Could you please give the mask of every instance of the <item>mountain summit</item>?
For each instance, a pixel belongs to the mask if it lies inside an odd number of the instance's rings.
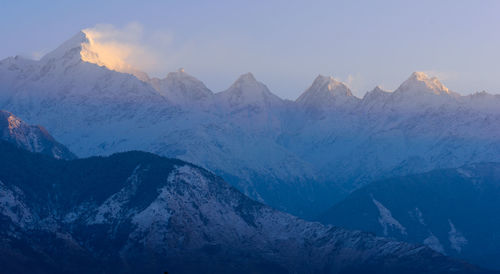
[[[82,30],[68,40],[66,41],[53,51],[44,56],[41,60],[43,62],[62,60],[64,64],[74,64],[74,62],[82,61],[102,66],[115,71],[131,74],[144,81],[150,80],[147,74],[135,68],[126,61],[122,51],[111,44],[104,44],[97,41],[94,33],[89,30]]]
[[[438,95],[449,95],[453,93],[441,83],[437,77],[433,77],[431,78],[423,72],[413,72],[409,78],[399,86],[395,93],[426,93]]]
[[[181,68],[175,72],[168,73],[166,77],[162,79],[154,78],[150,81],[151,85],[170,101],[177,104],[184,105],[188,105],[205,100],[213,96],[213,92],[206,87],[204,83],[187,73]]]
[[[82,56],[81,53],[83,49],[82,45],[90,42],[87,36],[83,31],[80,31],[72,37],[64,42],[58,47],[54,50],[42,57],[41,60],[42,62],[46,62],[50,60],[62,59],[73,60],[82,60]]]
[[[335,80],[332,76],[327,77],[322,75],[318,75],[312,84],[295,102],[301,106],[311,110],[324,110],[355,102],[359,100],[352,93],[350,89],[342,82]]]
[[[256,80],[252,73],[247,73],[240,76],[228,89],[217,94],[222,101],[224,103],[230,106],[231,108],[249,106],[249,105],[258,107],[279,105],[283,104],[283,100],[274,94],[262,83]]]
[[[11,113],[7,111],[0,110],[0,140],[6,141],[14,144],[19,147],[32,152],[41,153],[59,159],[76,159],[75,155],[69,151],[66,147],[59,143],[48,133],[46,129],[40,126],[29,125]]]

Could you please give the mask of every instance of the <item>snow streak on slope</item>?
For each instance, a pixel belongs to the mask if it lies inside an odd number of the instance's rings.
[[[406,228],[401,225],[392,215],[390,211],[379,202],[372,197],[372,201],[376,206],[379,211],[380,216],[379,217],[379,222],[380,224],[383,228],[384,235],[387,236],[388,234],[388,229],[393,228],[397,229],[399,230],[401,234],[406,234]]]
[[[454,225],[451,220],[448,219],[449,225],[450,225],[449,238],[450,244],[451,242],[451,247],[460,253],[463,247],[463,246],[467,244],[467,239],[458,231],[456,229]]]

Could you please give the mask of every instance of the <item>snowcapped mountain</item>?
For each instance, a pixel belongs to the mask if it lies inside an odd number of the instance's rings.
[[[359,229],[376,233],[378,235],[416,243],[426,244],[437,251],[452,256],[462,258],[485,267],[499,269],[500,265],[497,259],[500,255],[498,247],[500,243],[496,232],[500,230],[500,224],[498,220],[500,187],[500,164],[494,163],[482,163],[464,166],[459,168],[435,170],[427,173],[394,178],[372,183],[350,194],[347,198],[330,209],[321,218],[322,223],[338,225],[351,229]]]
[[[58,159],[76,159],[75,155],[69,151],[66,147],[59,143],[48,133],[46,129],[40,126],[33,126],[27,124],[11,113],[6,111],[0,110],[0,139],[14,144],[29,151],[48,155]]]
[[[374,273],[488,273],[476,267],[444,256],[426,247],[387,240],[365,233],[304,221],[251,200],[210,172],[182,161],[164,158],[149,153],[131,152],[116,154],[109,157],[95,157],[72,161],[62,161],[25,152],[6,142],[0,142],[0,243],[2,271],[13,273],[25,273],[35,269],[40,273],[156,273],[168,271],[175,273],[233,273],[237,271],[264,273],[360,273],[368,271]]]
[[[427,93],[437,95],[450,95],[454,94],[437,79],[436,77],[430,78],[423,72],[414,72],[408,79],[399,86],[395,93]]]
[[[184,69],[180,69],[176,72],[169,72],[166,77],[162,79],[154,78],[150,80],[151,85],[170,101],[176,104],[188,106],[194,104],[206,103],[213,95],[212,91],[207,88],[202,82],[185,72]]]
[[[405,112],[418,112],[421,108],[438,107],[455,102],[460,96],[460,95],[451,91],[446,87],[435,77],[431,78],[422,72],[414,72],[411,76],[396,89],[391,96],[390,100],[394,108],[399,109],[399,111],[405,110]]]
[[[114,54],[106,49],[103,49],[101,45],[97,44],[88,30],[84,30],[79,32],[73,37],[66,41],[53,51],[45,55],[41,60],[42,63],[47,63],[56,60],[64,60],[65,65],[75,65],[81,61],[98,65],[112,70],[132,74],[144,81],[150,80],[147,74],[136,69]]]
[[[354,96],[349,88],[343,83],[336,80],[332,77],[328,77],[319,75],[308,89],[297,98],[296,102],[300,107],[305,109],[310,112],[333,111],[339,109],[351,108],[360,100]]]
[[[313,186],[313,171],[309,165],[273,141],[280,133],[281,123],[282,101],[250,75],[242,76],[230,89],[218,96],[211,96],[202,83],[183,72],[172,73],[165,78],[142,81],[130,74],[118,72],[88,61],[83,56],[84,46],[89,37],[84,33],[80,33],[39,61],[32,61],[17,57],[0,61],[0,107],[9,110],[30,123],[44,124],[51,133],[79,156],[102,155],[135,149],[152,152],[193,162],[216,172],[254,198],[274,205],[283,209],[292,209],[292,201],[316,202],[310,200],[317,188]],[[244,100],[223,103],[220,99],[226,95],[237,100],[232,94],[240,95]],[[200,99],[201,107],[196,106],[196,98]],[[285,191],[287,195],[279,194],[278,189]],[[306,197],[302,197],[301,193],[311,193]]]
[[[283,106],[284,102],[282,99],[275,95],[263,84],[257,81],[251,72],[242,75],[226,90],[216,94],[219,103],[233,111],[237,111],[249,108],[255,111],[268,108],[275,108]]]
[[[42,124],[58,139],[79,156],[103,155],[136,149],[182,159],[199,165],[216,173],[251,197],[275,207],[302,216],[310,217],[327,208],[353,190],[377,179],[426,171],[437,168],[456,167],[473,162],[500,161],[500,128],[496,122],[500,119],[500,96],[481,93],[462,97],[449,90],[435,78],[431,78],[422,73],[414,73],[393,93],[376,88],[361,99],[353,95],[347,86],[331,77],[319,76],[307,90],[295,101],[281,100],[251,74],[244,74],[224,92],[213,93],[200,81],[182,71],[172,73],[163,79],[150,79],[130,70],[124,62],[101,50],[87,33],[81,32],[39,61],[13,57],[0,61],[0,108],[14,113],[30,124]]]

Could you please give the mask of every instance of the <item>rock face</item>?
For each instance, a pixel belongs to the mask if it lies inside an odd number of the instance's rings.
[[[76,159],[75,155],[69,151],[66,147],[59,143],[48,133],[46,129],[40,126],[33,126],[27,124],[9,112],[0,110],[0,140],[8,141],[26,150],[51,156],[57,159]]]
[[[321,218],[322,223],[338,225],[351,229],[359,229],[372,232],[378,235],[416,243],[426,244],[435,250],[454,257],[462,258],[474,263],[490,268],[500,269],[500,264],[496,258],[500,258],[500,241],[497,236],[500,226],[498,219],[500,204],[498,198],[500,194],[500,163],[483,163],[469,165],[454,169],[435,170],[428,173],[394,178],[372,183],[354,192],[345,199],[326,212]]]
[[[448,258],[426,247],[387,240],[368,234],[304,221],[251,200],[210,172],[182,161],[164,158],[149,153],[131,152],[71,161],[63,161],[23,151],[6,142],[0,142],[0,246],[2,271],[10,273],[26,273],[36,269],[38,273],[160,273],[166,271],[174,273],[232,273],[236,272],[283,273],[486,273],[479,268]]]
[[[284,100],[276,96],[250,73],[243,75],[225,91],[213,93],[200,81],[181,70],[170,74],[164,79],[150,79],[110,56],[101,53],[93,46],[92,37],[82,31],[39,61],[13,57],[0,61],[0,109],[11,111],[28,123],[44,125],[61,142],[79,156],[105,155],[130,150],[140,150],[189,161],[212,171],[251,197],[280,209],[305,217],[315,216],[354,190],[374,180],[440,168],[457,167],[473,162],[500,161],[500,96],[483,93],[461,97],[447,89],[439,80],[420,73],[413,73],[395,92],[387,92],[377,88],[362,98],[355,97],[346,85],[330,77],[318,76],[307,90],[295,101]]]

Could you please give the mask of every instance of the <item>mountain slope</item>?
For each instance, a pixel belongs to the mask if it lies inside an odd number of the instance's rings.
[[[46,129],[40,126],[33,126],[27,124],[11,113],[6,111],[0,110],[0,140],[8,141],[28,151],[40,153],[51,156],[58,159],[76,159],[75,155],[69,151],[66,147],[59,143],[48,133]]]
[[[287,214],[279,212],[249,199],[211,173],[182,161],[163,158],[148,153],[136,152],[121,153],[105,158],[99,157],[70,161],[59,161],[41,155],[24,152],[3,141],[0,145],[0,205],[1,233],[0,250],[7,251],[2,257],[3,267],[13,273],[30,271],[35,264],[39,273],[76,272],[86,273],[98,271],[108,273],[124,272],[145,273],[168,271],[179,273],[230,273],[236,271],[267,273],[316,273],[356,273],[365,271],[385,273],[481,273],[486,272],[464,263],[447,258],[425,247],[390,241],[367,234],[303,221]]]
[[[428,173],[395,178],[373,183],[354,192],[345,199],[326,212],[321,218],[322,223],[344,226],[351,229],[359,229],[376,233],[381,236],[387,236],[400,240],[426,244],[438,251],[476,263],[487,267],[500,269],[500,265],[496,259],[500,256],[497,233],[500,229],[500,222],[498,217],[500,206],[498,199],[500,192],[500,164],[492,163],[470,165],[455,169],[445,169],[432,171]]]

